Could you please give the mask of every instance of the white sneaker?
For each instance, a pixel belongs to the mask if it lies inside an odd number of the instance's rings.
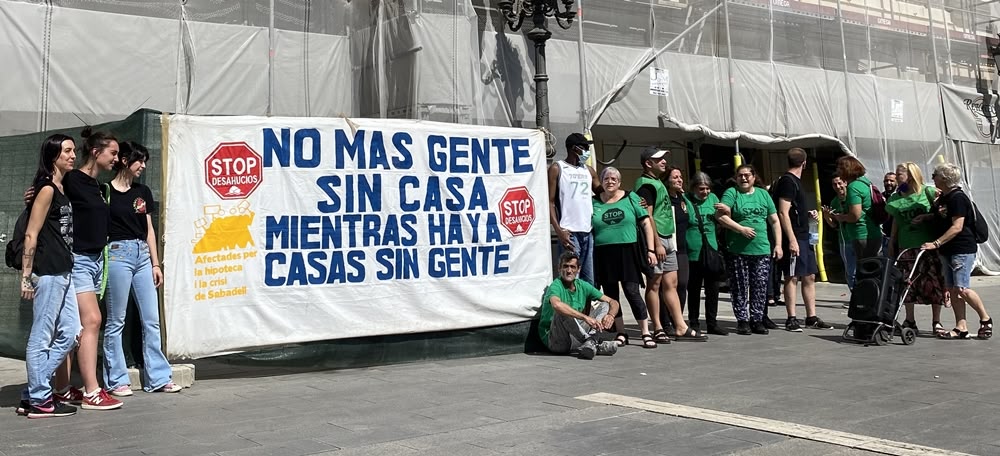
[[[122,397],[133,396],[133,391],[129,385],[121,385],[117,387],[108,391],[112,396]]]
[[[174,393],[181,391],[184,388],[170,381],[165,385],[153,391],[155,392]]]

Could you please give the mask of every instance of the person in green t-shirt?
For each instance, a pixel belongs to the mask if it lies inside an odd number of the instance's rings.
[[[618,301],[606,296],[588,283],[577,278],[579,270],[579,255],[572,251],[566,251],[559,257],[559,271],[560,277],[554,280],[545,291],[541,302],[538,334],[542,342],[554,353],[567,354],[577,351],[582,359],[592,359],[595,354],[612,355],[618,350],[614,341],[598,342],[597,337],[601,331],[612,328],[614,324],[614,317],[620,310]],[[592,301],[600,301],[599,305],[591,305]]]
[[[656,238],[650,217],[635,193],[620,189],[621,174],[615,167],[605,167],[600,174],[603,191],[593,199],[592,225],[594,233],[594,258],[595,284],[613,299],[619,300],[619,289],[623,290],[639,326],[644,348],[656,348],[657,344],[649,330],[647,308],[640,289],[643,278],[643,272],[657,262],[655,251]],[[629,344],[621,313],[615,315],[616,342],[620,347]],[[637,229],[643,229],[643,244],[637,246]]]
[[[689,253],[690,269],[687,298],[689,327],[699,329],[701,289],[704,283],[705,293],[705,316],[708,334],[728,335],[728,331],[717,324],[717,317],[719,293],[718,282],[720,278],[718,274],[706,271],[701,254],[704,247],[718,252],[716,236],[715,204],[719,203],[718,197],[711,192],[711,179],[705,172],[697,172],[691,179],[689,193],[684,196],[687,201],[689,222],[685,234]]]
[[[871,212],[872,204],[872,183],[865,175],[866,170],[863,164],[856,158],[852,156],[844,156],[837,160],[837,175],[847,183],[845,202],[845,211],[834,216],[835,221],[844,223],[843,227],[845,240],[852,242],[858,263],[864,259],[878,256],[881,248],[882,236],[880,225],[873,219]]]
[[[773,200],[766,190],[755,187],[757,174],[753,165],[745,164],[738,167],[736,173],[737,187],[727,189],[718,205],[716,215],[720,224],[727,229],[726,240],[729,256],[727,260],[733,309],[738,322],[737,335],[768,334],[768,329],[763,325],[764,312],[771,265],[770,256],[780,260],[783,254],[781,246],[782,234]],[[772,231],[775,242],[774,249],[765,233],[769,226]]]
[[[845,269],[846,283],[851,291],[854,287],[854,283],[856,267],[856,261],[853,248],[853,243],[845,239],[843,223],[837,221],[834,216],[844,212],[847,185],[845,181],[838,176],[832,177],[832,184],[837,196],[834,197],[829,206],[823,207],[824,220],[833,228],[837,228],[839,252]]]
[[[918,265],[916,262],[921,244],[937,239],[936,235],[928,223],[920,223],[919,217],[929,213],[939,191],[932,185],[924,185],[920,167],[915,162],[906,162],[898,165],[895,172],[898,184],[898,191],[891,196],[886,205],[886,210],[893,219],[888,254],[889,258],[894,258],[897,252],[902,251],[896,265],[905,278],[914,273],[912,285],[904,301],[905,309],[905,318],[902,325],[917,330],[914,314],[914,303],[932,304],[932,325],[934,333],[944,332],[945,328],[940,322],[941,305],[950,306],[950,295],[945,291],[942,272],[942,265],[938,256],[932,253],[922,255]]]

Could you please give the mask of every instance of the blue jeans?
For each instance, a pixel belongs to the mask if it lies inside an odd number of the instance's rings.
[[[942,273],[944,280],[945,288],[952,288],[965,289],[970,287],[971,275],[975,263],[976,253],[971,254],[939,255],[942,263]]]
[[[578,275],[580,279],[585,281],[594,286],[593,245],[593,239],[590,232],[569,232],[570,239],[579,258],[579,265],[580,267]],[[560,243],[558,251],[560,255],[566,250]]]
[[[73,253],[74,261],[72,275],[73,283],[76,293],[85,293],[87,292],[98,293],[100,290],[103,272],[103,252],[94,254],[86,253]]]
[[[852,242],[840,242],[840,254],[845,267],[846,280],[848,287],[852,290],[855,284],[855,273],[857,264]]]
[[[121,386],[130,384],[122,343],[122,335],[130,291],[134,292],[142,328],[143,350],[144,359],[142,377],[143,389],[148,392],[162,387],[171,381],[171,368],[161,349],[158,296],[154,285],[149,247],[144,241],[139,240],[113,241],[109,247],[108,280],[106,294],[107,316],[104,339],[104,383],[109,390]]]
[[[35,296],[33,300],[33,320],[26,347],[27,397],[33,405],[42,405],[52,397],[51,379],[57,368],[76,345],[81,326],[76,294],[69,272],[59,275],[47,275],[38,277]]]

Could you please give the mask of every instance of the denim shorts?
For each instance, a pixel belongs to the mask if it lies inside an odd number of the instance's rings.
[[[101,286],[103,271],[103,252],[94,254],[83,253],[85,254],[74,253],[74,262],[72,272],[72,282],[77,294],[89,292],[98,292]]]
[[[971,254],[940,255],[942,266],[942,271],[945,287],[964,289],[970,287],[971,275],[974,266],[976,254]]]

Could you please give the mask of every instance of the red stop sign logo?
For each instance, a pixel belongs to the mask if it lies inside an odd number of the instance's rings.
[[[533,199],[524,186],[507,189],[499,203],[501,223],[512,235],[517,236],[525,235],[529,230],[535,218],[535,205]]]
[[[262,157],[244,142],[226,142],[219,144],[205,160],[205,182],[221,199],[243,199],[247,197],[258,187],[262,180]]]

